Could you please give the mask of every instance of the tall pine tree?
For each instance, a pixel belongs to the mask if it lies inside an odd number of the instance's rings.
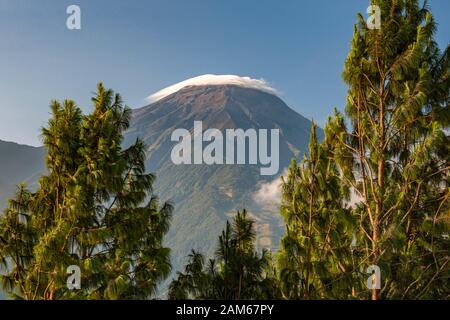
[[[355,29],[350,52],[345,63],[343,78],[349,86],[346,111],[349,121],[349,130],[339,114],[329,122],[334,128],[333,135],[337,141],[334,157],[342,174],[342,181],[357,194],[357,203],[354,213],[359,222],[356,253],[362,266],[376,265],[381,268],[382,289],[373,287],[369,296],[362,294],[360,298],[442,298],[449,294],[448,279],[450,267],[449,262],[449,243],[445,235],[449,226],[449,139],[444,130],[449,124],[449,49],[442,54],[433,38],[436,27],[433,17],[426,3],[421,6],[418,0],[372,0],[381,10],[381,29],[369,29],[361,15]]]
[[[131,112],[129,108],[124,107],[120,96],[107,89],[100,83],[92,100],[94,107],[92,114],[84,115],[74,102],[67,100],[62,104],[56,101],[51,103],[52,116],[42,134],[47,153],[47,174],[40,179],[39,187],[36,192],[29,192],[22,185],[18,190],[16,197],[10,200],[8,208],[0,219],[0,261],[7,272],[1,279],[3,286],[17,298],[30,299],[128,299],[147,298],[154,294],[158,283],[170,273],[169,249],[162,245],[163,238],[168,230],[172,209],[171,205],[166,203],[160,205],[158,199],[151,191],[155,176],[145,173],[145,155],[143,143],[138,140],[127,149],[122,149],[123,132],[128,128]],[[67,268],[73,264],[81,269],[81,290],[70,291],[67,285]]]
[[[210,259],[206,264],[204,256],[196,251],[192,251],[184,271],[178,273],[177,277],[171,284],[169,288],[169,299],[209,299],[230,300],[273,299],[280,297],[278,284],[269,253],[264,250],[260,255],[255,249],[255,235],[253,227],[253,221],[247,217],[245,208],[242,212],[238,212],[231,225],[228,221],[226,227],[219,238],[215,259]]]
[[[350,250],[354,227],[354,222],[349,209],[346,205],[349,195],[348,188],[340,184],[337,168],[331,157],[331,150],[333,146],[333,140],[327,138],[322,144],[318,143],[316,135],[316,125],[312,125],[308,154],[299,166],[294,159],[286,177],[282,179],[283,196],[281,206],[281,212],[286,225],[286,233],[281,241],[281,249],[278,254],[278,268],[283,295],[289,299],[312,299],[349,297],[352,285],[352,259]],[[342,273],[350,275],[342,278]]]

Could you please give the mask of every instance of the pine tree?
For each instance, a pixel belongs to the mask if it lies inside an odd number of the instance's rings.
[[[449,227],[449,138],[444,131],[449,125],[449,48],[442,54],[432,37],[437,27],[426,3],[421,7],[418,0],[372,0],[381,10],[381,29],[369,29],[361,15],[355,29],[350,52],[345,63],[344,80],[349,86],[346,111],[349,121],[349,130],[340,114],[336,115],[330,122],[334,129],[333,135],[337,141],[334,158],[342,175],[342,181],[357,194],[358,201],[354,213],[359,222],[356,253],[362,266],[376,265],[381,267],[382,291],[373,286],[370,296],[361,293],[360,298],[444,298],[449,295],[448,279],[450,267],[449,262],[449,242],[443,236]]]
[[[283,194],[281,206],[281,212],[286,225],[286,233],[281,241],[281,248],[278,254],[278,267],[284,296],[289,299],[309,299],[346,297],[345,294],[351,291],[352,277],[344,277],[340,275],[348,273],[352,276],[351,243],[354,227],[354,223],[350,211],[346,206],[346,201],[349,197],[348,190],[340,183],[336,167],[331,157],[332,140],[327,138],[322,144],[318,143],[316,135],[316,127],[313,123],[310,136],[309,153],[299,166],[294,159],[289,169],[286,178],[282,178],[282,184]]]
[[[16,298],[31,299],[128,299],[147,298],[154,294],[158,283],[170,273],[170,250],[162,245],[163,237],[168,231],[172,208],[168,202],[160,205],[158,199],[151,191],[155,176],[145,173],[145,155],[143,142],[138,140],[127,149],[122,149],[123,132],[128,128],[131,112],[128,107],[124,107],[120,96],[100,83],[92,100],[95,108],[91,114],[85,116],[73,101],[67,100],[62,104],[56,101],[51,104],[52,115],[47,127],[42,130],[43,141],[47,151],[47,174],[40,179],[38,191],[31,193],[21,186],[15,198],[10,200],[9,207],[0,221],[0,262],[6,270],[0,281]],[[73,264],[81,269],[81,290],[69,290],[66,283],[67,277],[66,269]]]
[[[169,299],[209,299],[232,300],[265,299],[273,299],[279,297],[278,283],[274,272],[269,253],[264,249],[260,256],[255,250],[255,235],[253,227],[253,221],[247,217],[245,208],[242,212],[238,212],[231,225],[228,221],[225,229],[219,237],[218,245],[214,259],[210,259],[206,265],[204,256],[196,251],[192,251],[188,258],[188,262],[183,272],[178,272],[177,278],[172,282],[169,288]]]

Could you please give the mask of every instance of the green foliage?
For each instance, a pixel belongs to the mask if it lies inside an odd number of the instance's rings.
[[[145,173],[145,155],[143,143],[139,140],[123,151],[121,147],[123,131],[128,128],[131,112],[128,107],[123,107],[121,97],[99,84],[96,96],[92,98],[94,109],[91,114],[85,116],[73,101],[67,100],[62,104],[56,101],[51,104],[52,116],[42,134],[47,153],[46,161],[48,174],[41,178],[38,190],[32,194],[20,185],[15,198],[9,200],[9,205],[0,221],[0,262],[7,273],[0,278],[3,286],[17,298],[30,299],[126,299],[147,298],[154,294],[157,284],[169,274],[171,268],[169,258],[170,250],[162,246],[162,241],[169,228],[172,206],[166,203],[160,205],[157,197],[151,193],[155,175]],[[66,284],[67,277],[66,270],[71,264],[81,267],[81,290],[69,291]]]
[[[280,280],[284,296],[288,299],[305,299],[334,298],[341,297],[343,292],[351,292],[352,284],[351,277],[341,277],[352,268],[352,263],[350,247],[355,223],[349,209],[344,206],[344,202],[348,197],[348,189],[340,183],[337,169],[331,157],[332,146],[327,139],[321,145],[317,142],[315,124],[312,128],[309,149],[309,155],[305,156],[300,166],[294,160],[289,168],[287,176],[282,182],[283,193],[281,212],[286,224],[286,233],[281,242],[281,249],[278,254],[278,265]]]
[[[349,86],[346,111],[351,129],[347,129],[341,115],[337,113],[329,122],[328,137],[333,137],[336,142],[334,158],[341,173],[341,181],[356,194],[357,200],[353,212],[359,226],[356,233],[357,245],[354,253],[359,265],[365,268],[370,265],[377,265],[381,268],[382,290],[362,291],[356,295],[361,298],[449,298],[449,241],[444,239],[449,227],[449,139],[444,130],[448,125],[449,114],[449,48],[442,53],[432,38],[436,28],[433,17],[426,4],[421,7],[418,0],[375,0],[371,2],[381,8],[382,25],[380,30],[368,30],[362,16],[355,29],[350,52],[345,63],[343,78]]]
[[[418,0],[372,0],[381,10],[381,29],[369,30],[362,15],[355,29],[350,52],[346,60],[343,79],[349,85],[346,113],[350,129],[346,125],[344,117],[337,112],[329,120],[325,129],[325,141],[320,145],[312,138],[308,156],[299,167],[295,162],[291,165],[287,179],[283,183],[283,199],[281,211],[286,223],[286,232],[278,258],[283,293],[286,298],[431,299],[448,299],[450,295],[449,278],[450,274],[448,233],[450,213],[449,193],[449,145],[448,128],[450,112],[448,107],[449,95],[449,47],[442,54],[433,39],[435,23],[425,3],[421,8]],[[382,290],[366,287],[367,274],[363,272],[372,264],[381,267]],[[344,207],[350,191],[352,195],[350,208]]]
[[[246,209],[236,215],[232,224],[227,222],[226,227],[219,238],[215,259],[211,259],[206,263],[203,255],[193,250],[189,256],[189,260],[183,273],[179,272],[177,278],[171,284],[169,290],[169,299],[220,299],[227,300],[262,299],[273,299],[279,297],[279,292],[269,253],[264,250],[260,256],[254,248],[255,236],[253,228],[253,221],[247,218]]]

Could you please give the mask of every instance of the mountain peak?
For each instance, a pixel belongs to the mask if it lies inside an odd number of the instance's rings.
[[[148,102],[153,103],[158,101],[172,94],[177,92],[186,87],[197,86],[215,86],[232,85],[246,88],[250,88],[269,93],[274,95],[278,95],[278,91],[268,84],[266,80],[262,79],[256,79],[234,75],[222,75],[206,74],[188,79],[165,88],[164,88],[146,98]]]

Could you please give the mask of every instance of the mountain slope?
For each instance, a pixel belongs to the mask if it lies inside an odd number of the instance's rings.
[[[177,269],[184,264],[185,257],[192,248],[211,254],[215,249],[217,237],[223,228],[225,221],[238,210],[246,207],[257,223],[259,247],[276,247],[283,228],[278,212],[268,210],[254,199],[254,193],[262,183],[270,181],[277,176],[260,176],[259,165],[174,165],[170,159],[171,150],[175,143],[169,138],[175,129],[183,128],[192,132],[194,121],[203,121],[203,130],[214,128],[224,131],[226,129],[280,129],[280,166],[279,175],[288,165],[293,157],[300,158],[308,145],[311,122],[291,109],[277,95],[251,88],[225,84],[219,85],[188,86],[145,107],[134,110],[132,124],[126,135],[126,143],[131,143],[138,137],[142,138],[148,147],[148,157],[147,166],[150,171],[157,173],[156,192],[163,200],[171,199],[175,205],[175,213],[167,240],[173,251],[174,268]]]
[[[40,175],[45,169],[44,163],[45,151],[44,147],[33,147],[25,145],[21,145],[16,143],[3,141],[0,140],[0,210],[6,207],[7,199],[12,196],[18,183],[25,182],[32,189],[36,187],[36,183]]]
[[[0,216],[3,210],[7,205],[7,200],[14,194],[17,184],[24,182],[31,188],[36,188],[36,183],[41,173],[44,172],[44,161],[45,151],[43,147],[38,148],[0,140]],[[6,295],[0,288],[0,300],[6,299]]]

